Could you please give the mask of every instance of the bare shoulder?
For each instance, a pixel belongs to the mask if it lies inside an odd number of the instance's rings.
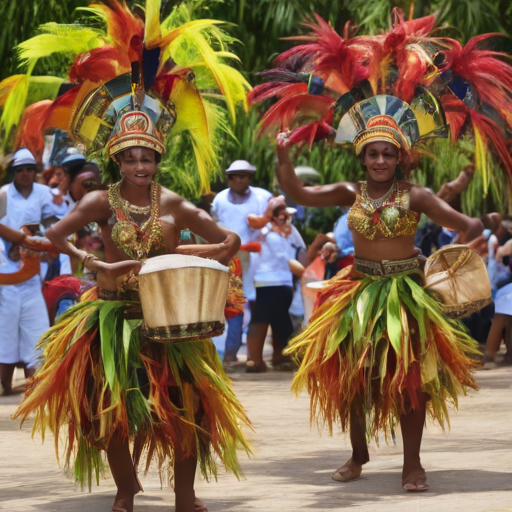
[[[94,209],[101,218],[105,217],[110,215],[110,206],[108,198],[108,191],[104,190],[98,190],[87,193],[79,202],[77,207],[81,210],[90,210]]]
[[[170,215],[176,215],[179,211],[185,202],[187,203],[186,199],[174,192],[164,187],[161,188],[160,207],[160,213],[163,215],[169,214]]]
[[[439,199],[431,189],[423,187],[419,185],[407,182],[410,186],[409,187],[410,209],[417,212],[422,213],[431,214],[433,209],[439,208]]]
[[[431,189],[422,186],[405,180],[400,182],[403,189],[409,192],[411,201],[416,200],[423,200],[433,196],[434,195]]]

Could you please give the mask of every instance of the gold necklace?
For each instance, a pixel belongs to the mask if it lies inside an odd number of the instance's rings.
[[[397,182],[396,178],[395,178],[391,187],[383,196],[377,199],[370,198],[367,192],[367,182],[362,182],[362,197],[364,201],[368,204],[375,210],[381,208],[386,201],[394,194],[397,188]]]
[[[149,207],[139,207],[132,205],[120,194],[121,181],[110,186],[108,193],[109,203],[116,216],[116,222],[112,229],[112,239],[120,249],[130,256],[135,259],[143,259],[148,257],[151,250],[161,247],[164,243],[160,227],[159,202],[161,191],[160,185],[151,181],[151,188],[150,192],[151,200]],[[150,214],[150,218],[139,227],[131,218],[129,212]]]

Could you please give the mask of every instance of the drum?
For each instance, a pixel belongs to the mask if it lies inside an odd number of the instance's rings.
[[[229,284],[229,268],[216,261],[188,255],[164,255],[148,259],[143,264],[138,276],[140,298],[143,315],[142,331],[144,336],[154,341],[166,343],[179,343],[217,336],[223,333],[225,324],[224,312]]]
[[[426,281],[425,288],[434,293],[442,304],[444,312],[451,318],[461,318],[469,315],[481,309],[492,301],[491,288],[486,266],[482,258],[474,251],[463,245],[449,245],[439,250],[428,258],[424,269]]]

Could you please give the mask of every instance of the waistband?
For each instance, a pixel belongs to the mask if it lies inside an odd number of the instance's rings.
[[[361,273],[373,276],[389,276],[421,268],[419,258],[416,256],[411,258],[403,260],[384,260],[380,262],[367,261],[356,257],[354,259],[354,265],[356,270]]]
[[[140,302],[139,293],[135,290],[126,290],[122,289],[115,291],[104,289],[98,287],[98,298],[103,300],[110,301],[121,301]]]

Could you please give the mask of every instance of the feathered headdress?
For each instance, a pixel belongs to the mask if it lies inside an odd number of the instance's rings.
[[[163,153],[165,136],[189,132],[203,189],[209,189],[209,172],[216,167],[216,141],[221,130],[226,128],[223,111],[228,111],[234,121],[237,104],[246,107],[246,94],[250,86],[240,73],[229,64],[238,58],[226,48],[231,39],[221,28],[222,23],[214,20],[192,20],[188,8],[183,4],[161,23],[160,18],[161,0],[146,0],[144,20],[130,11],[124,0],[102,0],[81,10],[104,22],[106,30],[80,25],[63,25],[48,23],[40,27],[41,34],[19,45],[19,58],[27,74],[13,76],[0,83],[0,106],[3,110],[0,121],[5,140],[14,136],[16,145],[28,147],[39,160],[42,156],[45,130],[63,129],[75,140],[95,151],[105,147],[111,156],[130,146],[141,145]],[[76,55],[67,78],[73,87],[56,98],[56,94],[63,80],[59,78],[31,76],[37,60],[58,52]]]
[[[334,139],[338,142],[354,142],[358,153],[364,144],[372,140],[387,140],[409,151],[412,145],[429,136],[442,134],[446,124],[454,141],[464,134],[472,135],[475,144],[476,166],[486,174],[488,148],[494,151],[512,176],[512,158],[507,147],[512,121],[512,68],[509,55],[487,49],[493,38],[503,34],[487,34],[473,38],[464,46],[452,39],[430,36],[436,20],[434,15],[406,22],[401,11],[394,8],[391,19],[392,26],[389,32],[376,36],[353,37],[349,23],[341,35],[316,14],[315,21],[304,25],[310,30],[308,34],[290,39],[300,43],[277,57],[275,69],[261,73],[266,82],[254,88],[249,97],[250,103],[271,102],[262,119],[261,131],[291,129],[289,139],[292,144],[313,142],[324,139]],[[334,124],[341,121],[337,131]]]

